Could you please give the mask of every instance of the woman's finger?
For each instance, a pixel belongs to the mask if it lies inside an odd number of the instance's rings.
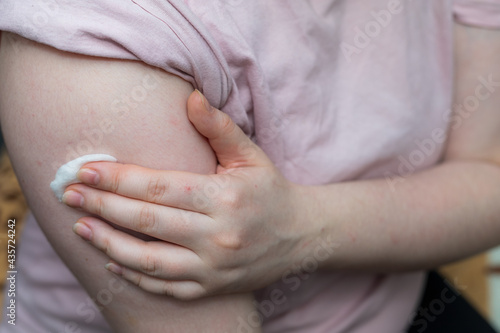
[[[103,162],[95,162],[84,165],[77,174],[78,179],[83,183],[92,187],[131,198],[149,202],[203,213],[208,212],[211,207],[210,194],[210,187],[217,184],[215,180],[211,176],[179,171],[163,171],[146,168],[134,165],[126,164]]]
[[[68,187],[62,199],[65,204],[74,208],[80,208],[87,212],[98,216],[121,227],[154,237],[169,242],[192,248],[196,248],[195,242],[205,236],[210,223],[211,218],[205,215],[193,212],[132,199],[79,184],[75,184]]]
[[[243,131],[227,114],[211,106],[206,98],[196,89],[190,96],[187,103],[188,107],[188,118],[198,131],[202,135],[207,138],[212,148],[216,154],[220,165],[225,169],[237,167],[257,166],[268,165],[271,163],[267,156]]]
[[[112,262],[105,266],[108,270],[143,289],[144,290],[155,294],[164,295],[187,301],[197,299],[206,295],[205,289],[197,282],[188,280],[184,281],[166,280],[155,277],[118,265]]]
[[[160,279],[175,280],[197,280],[201,278],[200,274],[203,270],[204,264],[197,254],[186,248],[170,243],[158,241],[144,241],[114,228],[108,224],[95,218],[89,217],[85,217],[78,220],[73,229],[76,233],[112,259],[121,265],[129,268]]]

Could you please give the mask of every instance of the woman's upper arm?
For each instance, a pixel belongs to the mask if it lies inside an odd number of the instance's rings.
[[[177,77],[138,62],[122,61],[87,57],[66,53],[12,35],[8,37],[15,45],[3,38],[0,50],[0,119],[6,142],[15,170],[30,206],[44,232],[54,248],[86,289],[91,297],[107,286],[110,279],[115,278],[103,267],[108,261],[103,255],[72,232],[72,226],[82,214],[59,203],[48,187],[58,167],[70,160],[85,154],[102,153],[113,155],[121,162],[161,169],[186,170],[201,173],[214,173],[217,161],[205,139],[200,136],[189,122],[186,115],[186,101],[192,89],[190,84]],[[251,310],[249,295],[223,296],[189,303],[189,311],[182,310],[186,305],[168,298],[150,294],[130,285],[105,307],[103,312],[113,328],[120,332],[164,332],[166,324],[171,331],[226,331],[236,328],[238,317]]]

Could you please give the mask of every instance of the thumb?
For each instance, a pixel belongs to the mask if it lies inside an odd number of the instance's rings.
[[[232,168],[248,166],[255,166],[269,163],[269,160],[263,151],[248,138],[245,134],[231,119],[228,115],[211,106],[206,98],[196,89],[190,96],[187,103],[188,113],[188,117],[199,133],[207,138],[218,159],[220,165],[225,168]]]

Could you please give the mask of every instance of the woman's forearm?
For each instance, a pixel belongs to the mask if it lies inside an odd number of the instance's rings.
[[[317,208],[309,211],[309,221],[314,221],[319,237],[330,237],[329,241],[339,244],[328,259],[322,262],[323,267],[334,269],[356,269],[378,271],[392,271],[431,268],[479,252],[500,243],[500,168],[496,165],[479,162],[457,162],[445,163],[403,179],[393,187],[384,179],[343,183],[319,187],[301,188],[306,194],[304,203]]]

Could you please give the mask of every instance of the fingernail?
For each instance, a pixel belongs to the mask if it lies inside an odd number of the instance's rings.
[[[197,89],[196,90],[198,94],[199,94],[203,105],[205,109],[208,113],[213,113],[214,110],[208,101],[202,93]]]
[[[92,237],[92,231],[86,224],[78,222],[73,225],[73,231],[79,236],[88,241],[91,241]]]
[[[99,182],[99,175],[96,171],[91,169],[84,168],[79,170],[77,174],[77,178],[82,182],[86,184],[93,185],[97,185]]]
[[[109,271],[117,275],[121,275],[123,274],[123,270],[122,267],[112,262],[105,264],[105,268]]]
[[[79,193],[75,191],[71,190],[64,192],[62,199],[62,202],[70,207],[79,208],[83,206],[84,200],[83,196]]]

